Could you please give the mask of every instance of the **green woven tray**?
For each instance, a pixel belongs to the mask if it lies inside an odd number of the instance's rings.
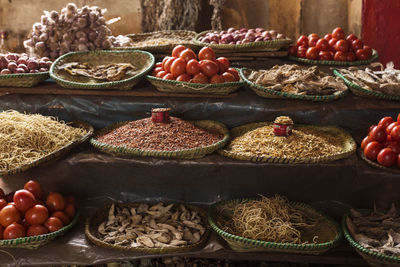
[[[196,211],[200,214],[202,218],[203,224],[206,228],[206,231],[199,241],[197,243],[182,247],[173,248],[169,247],[161,248],[134,248],[118,245],[110,244],[101,240],[98,231],[98,227],[103,221],[107,219],[109,210],[111,205],[107,205],[98,211],[92,216],[87,219],[85,225],[85,234],[88,239],[96,245],[103,247],[135,252],[144,253],[154,254],[173,253],[185,252],[194,250],[203,246],[207,240],[210,233],[210,230],[207,224],[206,217],[207,219],[207,213],[202,209],[196,206],[188,205],[184,204],[191,209]],[[125,207],[129,208],[134,207],[138,207],[141,203],[119,203],[115,205],[117,205],[120,207]]]
[[[65,88],[80,89],[94,89],[98,90],[105,89],[110,89],[129,90],[139,82],[143,76],[145,76],[153,67],[155,60],[153,55],[147,52],[138,50],[112,51],[106,50],[101,50],[97,51],[71,52],[60,57],[51,65],[50,74],[51,78],[57,82],[61,86]],[[109,82],[97,81],[87,77],[71,75],[65,71],[58,70],[58,66],[69,62],[85,62],[97,64],[120,63],[130,63],[139,69],[139,72],[134,75],[122,80]]]
[[[384,99],[389,100],[393,100],[400,101],[400,96],[395,96],[386,94],[376,91],[369,90],[362,87],[350,81],[343,76],[340,72],[340,71],[335,69],[333,72],[336,76],[341,78],[349,88],[352,92],[354,94],[358,96],[372,98]]]
[[[327,133],[341,138],[344,152],[335,155],[314,157],[302,158],[287,157],[259,156],[256,155],[252,156],[237,153],[231,151],[226,148],[223,148],[217,151],[220,154],[227,157],[240,160],[246,160],[256,162],[266,162],[270,163],[291,164],[305,164],[316,163],[329,162],[348,157],[356,151],[356,143],[350,134],[341,128],[334,126],[325,126],[303,125],[295,125],[295,127],[302,127],[314,129],[323,131]],[[252,123],[237,127],[233,128],[230,133],[232,140],[237,137],[257,128],[273,124],[270,122],[260,122],[258,123]]]
[[[348,90],[335,92],[334,94],[330,95],[309,95],[293,94],[279,91],[271,89],[267,87],[256,84],[251,81],[247,78],[249,74],[250,69],[242,68],[239,72],[240,76],[249,87],[258,95],[264,98],[273,98],[284,99],[286,98],[312,101],[327,102],[335,100],[342,98],[347,94]]]
[[[392,167],[385,167],[381,165],[376,162],[372,161],[366,157],[362,149],[359,149],[358,152],[361,158],[370,165],[376,168],[387,171],[388,172],[400,174],[400,170],[396,165]]]
[[[322,243],[312,244],[314,243],[302,244],[280,243],[257,240],[246,238],[229,233],[223,230],[217,226],[217,222],[220,217],[231,219],[233,206],[247,200],[253,200],[260,199],[259,197],[252,198],[244,198],[222,201],[214,204],[210,207],[208,215],[208,220],[211,227],[214,230],[224,239],[233,250],[240,252],[262,251],[269,252],[278,252],[304,254],[312,254],[316,255],[321,254],[336,246],[342,237],[340,226],[334,221],[318,212],[306,204],[294,202],[289,202],[298,209],[300,209],[314,218],[319,219],[318,230],[317,232],[309,233],[306,234],[309,238],[311,242],[314,235],[318,236]]]
[[[307,64],[316,65],[323,65],[344,66],[350,66],[363,65],[367,65],[377,60],[379,56],[377,51],[373,49],[373,53],[371,58],[367,60],[348,61],[344,61],[324,60],[312,60],[304,58],[299,58],[288,54],[288,58],[291,60]]]
[[[90,142],[93,146],[106,153],[117,156],[131,156],[154,157],[177,158],[184,159],[188,159],[201,158],[208,154],[212,153],[216,150],[225,146],[228,142],[230,137],[229,135],[229,131],[226,126],[221,123],[216,121],[206,120],[202,120],[200,121],[193,121],[193,124],[198,127],[206,129],[210,131],[216,132],[220,133],[224,135],[223,139],[211,145],[199,148],[183,150],[171,151],[143,150],[142,149],[130,148],[123,146],[116,146],[103,143],[96,140],[96,138],[109,132],[116,128],[117,128],[130,122],[131,121],[125,121],[114,124],[107,127],[101,130],[93,136],[90,140]]]
[[[50,154],[23,166],[5,171],[0,171],[0,178],[1,176],[12,175],[18,173],[23,172],[31,168],[54,159],[58,159],[59,158],[73,148],[84,142],[92,135],[94,131],[93,127],[89,124],[84,122],[75,121],[70,124],[70,126],[84,128],[87,132],[88,133],[81,138],[69,144]]]
[[[365,259],[370,266],[379,267],[389,267],[389,266],[393,267],[400,266],[400,257],[390,256],[381,253],[375,252],[371,250],[364,247],[355,241],[351,235],[348,229],[346,219],[350,216],[347,214],[345,214],[342,220],[342,228],[345,238],[356,251],[360,255]],[[365,214],[367,213],[371,213],[371,211],[365,210],[357,210]]]
[[[37,249],[37,248],[46,244],[50,242],[54,239],[65,234],[68,231],[78,222],[79,217],[79,213],[77,213],[71,223],[66,226],[65,226],[57,231],[50,233],[47,234],[28,237],[24,237],[20,238],[5,240],[0,240],[0,249],[5,248],[18,248]]]
[[[216,84],[200,84],[196,83],[182,82],[171,80],[167,80],[159,78],[149,75],[147,75],[146,78],[158,91],[168,93],[204,94],[207,95],[227,95],[234,92],[244,85],[244,81],[235,82],[231,82]]]
[[[281,40],[276,40],[257,42],[250,42],[250,43],[235,45],[237,44],[214,44],[206,43],[199,41],[199,38],[205,35],[209,32],[214,32],[212,31],[204,31],[196,35],[196,36],[193,40],[194,43],[202,47],[211,47],[217,53],[224,51],[224,52],[245,51],[277,51],[284,47],[288,46],[293,42],[289,38]]]
[[[13,74],[1,74],[0,77],[0,87],[32,87],[38,84],[39,83],[44,81],[49,78],[49,72],[41,72],[37,73],[33,73]]]

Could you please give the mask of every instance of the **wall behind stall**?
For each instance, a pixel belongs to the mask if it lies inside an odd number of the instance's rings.
[[[361,14],[362,0],[233,0],[227,0],[222,12],[223,27],[261,27],[278,30],[294,40],[300,34],[307,34],[315,32],[321,35],[331,31],[335,26],[342,26],[347,33],[348,29],[359,37],[361,29]],[[21,0],[0,0],[0,29],[5,29],[8,33],[7,45],[14,51],[19,52],[23,50],[23,41],[29,33],[34,22],[38,22],[44,10],[55,10],[60,11],[68,2],[75,2],[78,6],[89,5],[96,5],[107,9],[106,19],[120,16],[122,20],[110,26],[115,35],[141,32],[141,9],[139,0],[74,0],[35,0],[31,1]],[[196,28],[197,32],[210,29],[210,19],[212,12],[212,7],[208,4],[209,0],[202,0],[201,10]]]

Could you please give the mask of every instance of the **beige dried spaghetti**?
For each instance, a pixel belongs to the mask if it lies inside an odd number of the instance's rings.
[[[64,122],[52,117],[48,117],[37,114],[23,114],[13,110],[0,112],[0,171],[5,171],[17,168],[32,162],[50,154],[79,139],[85,135],[87,131],[81,128],[76,128],[69,126]]]

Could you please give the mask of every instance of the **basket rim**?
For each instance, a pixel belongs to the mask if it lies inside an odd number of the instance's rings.
[[[152,35],[165,33],[168,34],[181,33],[185,33],[193,35],[197,35],[198,34],[194,31],[188,30],[163,30],[159,31],[147,32],[136,33],[126,34],[125,36],[129,38],[139,36],[139,37],[146,36],[152,36]]]
[[[307,64],[316,65],[330,65],[345,66],[349,66],[366,65],[378,59],[379,57],[377,50],[373,49],[373,53],[370,59],[366,60],[346,61],[323,60],[313,60],[305,58],[299,58],[295,56],[293,56],[289,54],[288,57],[291,60]]]
[[[214,147],[218,147],[223,146],[228,142],[230,138],[230,134],[228,128],[223,124],[217,121],[209,120],[200,120],[196,121],[189,121],[195,124],[205,122],[210,122],[219,126],[223,129],[223,138],[217,142],[210,145],[196,148],[179,150],[173,150],[169,151],[165,150],[145,150],[136,148],[132,148],[124,146],[117,146],[104,143],[101,142],[96,139],[100,136],[108,133],[115,129],[133,121],[123,121],[112,124],[102,129],[93,135],[89,142],[92,145],[98,149],[103,151],[103,148],[110,149],[115,151],[123,148],[127,152],[122,152],[123,155],[131,156],[132,154],[155,153],[168,153],[169,156],[176,156],[177,154],[194,152],[200,149],[210,149]]]
[[[348,93],[348,89],[345,90],[334,94],[328,95],[304,95],[282,92],[271,89],[267,87],[256,84],[249,80],[248,79],[246,75],[245,76],[244,71],[248,71],[253,69],[245,68],[240,68],[239,73],[244,82],[249,85],[252,90],[264,92],[270,94],[281,97],[281,98],[296,99],[314,101],[330,101],[338,99],[343,97]]]
[[[387,261],[393,263],[400,263],[400,257],[393,256],[389,256],[381,253],[375,252],[371,250],[364,247],[354,240],[349,231],[347,227],[346,218],[348,218],[349,214],[347,213],[343,216],[342,221],[342,230],[345,238],[350,244],[355,249],[362,254],[372,257],[378,260]],[[364,209],[357,209],[357,211],[365,212],[369,211],[370,212],[372,210]]]
[[[256,200],[261,198],[259,197],[245,197],[243,198],[238,198],[227,200],[225,200],[212,204],[209,209],[208,216],[208,221],[212,229],[216,232],[223,237],[237,242],[246,244],[250,243],[258,247],[277,248],[281,249],[303,251],[301,250],[313,251],[317,251],[322,250],[329,249],[337,245],[342,237],[342,232],[338,223],[329,217],[320,212],[316,210],[310,206],[304,203],[299,202],[289,201],[290,204],[304,208],[308,209],[318,214],[334,226],[336,230],[336,235],[334,239],[327,242],[320,243],[316,244],[300,244],[286,243],[272,242],[253,239],[242,237],[237,235],[231,234],[219,228],[213,220],[212,215],[214,211],[218,206],[229,203],[237,203],[248,200]]]
[[[47,72],[30,73],[24,73],[6,74],[2,74],[0,75],[0,79],[15,78],[20,78],[39,77],[49,75],[49,71],[45,71]]]
[[[372,161],[366,157],[362,149],[359,149],[359,154],[362,159],[370,165],[376,168],[387,171],[388,172],[399,174],[400,174],[400,169],[395,166],[391,167],[386,167],[379,164],[373,161]]]
[[[335,75],[343,80],[348,87],[352,90],[360,91],[362,93],[372,97],[377,98],[391,100],[400,100],[400,96],[396,96],[387,94],[380,92],[368,90],[350,81],[345,77],[343,75],[338,69],[334,69],[333,71],[334,75]]]
[[[71,52],[63,55],[55,60],[51,66],[50,71],[50,77],[58,83],[66,84],[72,86],[76,86],[80,88],[83,87],[89,87],[93,89],[100,88],[109,87],[113,87],[125,84],[136,80],[141,78],[147,74],[153,68],[155,61],[154,56],[150,53],[146,51],[135,49],[131,49],[127,50],[105,50],[83,51]],[[134,53],[143,54],[149,57],[151,63],[145,68],[138,73],[129,78],[118,81],[111,81],[91,84],[87,83],[77,82],[70,81],[59,77],[55,74],[55,68],[59,63],[62,60],[69,57],[74,55],[93,54],[117,54],[120,53]]]

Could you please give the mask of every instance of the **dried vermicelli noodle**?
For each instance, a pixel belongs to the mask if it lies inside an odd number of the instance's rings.
[[[5,171],[23,166],[52,153],[73,142],[84,136],[87,132],[85,129],[72,127],[63,122],[52,117],[48,117],[37,114],[23,114],[13,110],[0,112],[0,171]]]
[[[220,220],[218,223],[220,228],[227,232],[243,237],[270,242],[289,243],[298,244],[307,243],[302,239],[301,230],[306,228],[315,227],[316,221],[308,217],[305,213],[291,205],[286,198],[279,196],[269,198],[262,196],[260,200],[246,200],[234,206],[232,217],[228,220]]]

